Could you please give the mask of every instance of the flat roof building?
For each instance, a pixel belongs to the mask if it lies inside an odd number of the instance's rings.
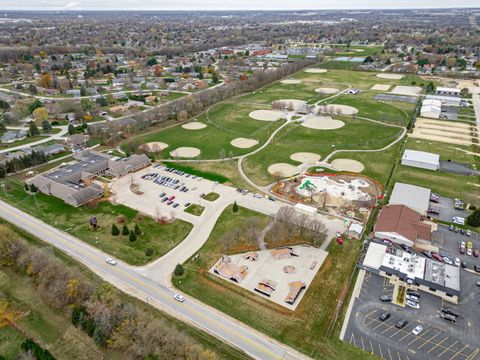
[[[420,151],[406,149],[402,157],[401,164],[403,165],[415,167],[424,169],[433,170],[438,170],[440,163],[440,157],[438,154]]]
[[[430,199],[431,191],[430,189],[408,184],[397,182],[394,186],[391,196],[390,195],[389,205],[404,205],[414,210],[422,215],[426,215],[429,207],[429,203]]]
[[[399,249],[372,241],[369,244],[363,260],[359,266],[364,269],[373,272],[390,280],[390,283],[400,285],[411,289],[424,291],[437,296],[447,301],[457,304],[460,297],[460,268],[423,257],[417,254],[411,254]]]
[[[460,96],[460,94],[461,90],[457,88],[439,87],[436,88],[436,93],[437,95],[450,96]]]

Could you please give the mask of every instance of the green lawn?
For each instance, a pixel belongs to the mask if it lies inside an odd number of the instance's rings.
[[[173,279],[174,285],[189,294],[266,334],[315,358],[322,359],[371,359],[368,354],[334,338],[327,338],[326,333],[333,316],[338,297],[349,286],[347,281],[355,267],[357,258],[362,248],[362,242],[348,241],[344,247],[339,247],[333,242],[328,257],[303,298],[296,311],[292,312],[257,295],[243,289],[230,282],[213,275],[206,271],[223,255],[224,247],[219,243],[223,235],[243,226],[249,217],[256,217],[265,225],[269,220],[267,216],[240,207],[238,213],[233,213],[231,205],[222,213],[209,238],[199,252],[200,256],[193,262],[189,261],[185,262],[185,273],[182,277]]]
[[[2,143],[0,143],[0,149],[8,149],[14,147],[31,143],[36,141],[41,140],[46,138],[46,135],[41,135],[37,136],[30,136],[22,140],[16,141],[13,143],[6,144]]]
[[[187,213],[189,213],[196,216],[200,216],[203,212],[205,208],[203,206],[196,204],[192,204],[184,210]]]
[[[345,126],[336,130],[316,130],[307,128],[297,124],[291,124],[278,133],[273,143],[261,151],[251,156],[247,157],[243,163],[244,170],[247,174],[255,183],[265,185],[274,181],[274,177],[268,173],[268,168],[271,164],[278,163],[289,163],[293,165],[300,164],[290,159],[291,154],[298,152],[312,152],[318,154],[323,158],[336,149],[374,149],[381,148],[391,142],[399,136],[401,129],[374,123],[364,120],[347,117],[336,117],[345,122]]]
[[[202,177],[209,180],[216,181],[220,183],[225,183],[229,181],[229,179],[222,175],[215,172],[200,170],[194,167],[195,162],[185,164],[185,163],[166,162],[165,165],[172,168],[194,175],[198,177]]]
[[[408,138],[406,144],[406,149],[430,152],[436,153],[440,155],[440,160],[450,160],[463,163],[467,163],[474,166],[476,158],[480,161],[480,157],[468,153],[471,152],[475,152],[474,148],[468,146],[448,144],[441,142],[412,138]]]
[[[209,193],[204,196],[203,197],[204,200],[210,201],[212,202],[218,199],[220,196],[219,194],[214,192],[211,192]]]
[[[85,242],[106,252],[132,265],[142,265],[161,256],[180,243],[188,234],[192,228],[191,224],[178,219],[174,223],[166,224],[160,224],[149,217],[143,215],[141,220],[136,217],[137,211],[122,205],[113,205],[106,201],[101,201],[95,209],[84,206],[77,208],[72,207],[57,198],[39,193],[35,196],[36,200],[30,195],[25,192],[20,182],[8,182],[11,189],[7,194],[6,199],[4,192],[0,192],[0,199],[5,200],[15,206],[80,239]],[[124,216],[127,226],[132,230],[136,222],[141,229],[142,233],[135,242],[129,242],[128,236],[119,235],[115,236],[111,235],[111,227],[114,222],[121,229],[123,225],[117,221],[119,216]],[[90,229],[89,220],[93,215],[97,218],[99,227],[97,230]],[[145,251],[150,248],[154,255],[146,256]]]

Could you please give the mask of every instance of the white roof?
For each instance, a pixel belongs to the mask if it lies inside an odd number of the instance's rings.
[[[416,161],[430,164],[438,166],[439,164],[440,158],[439,154],[432,153],[420,151],[406,149],[402,157],[402,160]]]
[[[363,230],[363,227],[360,225],[356,223],[352,223],[349,228],[349,231],[351,231],[355,232],[359,234],[361,234]]]
[[[460,89],[456,88],[442,87],[437,87],[436,90],[438,92],[456,92],[460,93]]]
[[[429,98],[431,99],[425,99],[422,103],[422,109],[424,105],[425,106],[429,105],[434,106],[440,108],[441,108],[442,104],[441,100],[433,99]]]
[[[382,264],[386,251],[387,246],[386,245],[373,242],[370,242],[366,253],[363,261],[363,265],[370,268],[378,270]]]
[[[404,205],[422,214],[426,214],[429,206],[429,201],[431,193],[430,189],[408,184],[397,182],[394,186],[390,199],[389,204],[392,205]]]
[[[396,270],[403,274],[405,274],[411,278],[416,278],[423,279],[425,270],[425,258],[419,255],[411,254],[404,251],[400,251],[400,256],[391,254],[385,254],[382,260],[382,266]]]

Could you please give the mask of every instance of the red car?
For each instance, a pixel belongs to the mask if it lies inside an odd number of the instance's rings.
[[[337,237],[337,239],[336,240],[339,245],[343,245],[344,242],[342,237]]]
[[[474,251],[473,249],[473,255],[474,257],[478,257],[479,256],[479,252],[476,248]]]
[[[174,195],[170,195],[172,196],[168,197],[168,200],[171,201],[176,198],[175,197]]]
[[[443,259],[439,254],[435,253],[432,252],[432,258],[433,258],[438,261],[443,262]]]

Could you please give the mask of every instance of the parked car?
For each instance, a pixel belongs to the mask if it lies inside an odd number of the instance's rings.
[[[438,261],[443,262],[443,259],[440,255],[436,253],[432,253],[432,258]]]
[[[473,250],[473,255],[474,257],[478,257],[479,255],[479,251],[476,249]]]
[[[173,202],[173,200],[169,200],[167,203],[167,205],[171,205]]]
[[[469,237],[471,237],[472,234],[470,230],[466,230],[466,231],[465,235]]]
[[[406,301],[406,305],[413,308],[418,309],[420,308],[419,304],[417,302],[410,300],[407,299]]]
[[[391,295],[382,295],[380,298],[381,301],[384,302],[391,302],[393,298]]]
[[[480,266],[476,265],[474,265],[473,268],[475,272],[480,273]]]
[[[407,252],[410,253],[411,253],[411,251],[410,247],[404,244],[401,244],[402,249]]]
[[[179,206],[178,202],[177,204],[176,202],[173,206],[173,208],[175,208]]]
[[[466,260],[465,262],[464,259],[461,263],[462,268],[466,268],[467,266]]]
[[[440,317],[445,320],[451,321],[452,322],[456,322],[457,318],[456,317],[452,315],[447,313],[441,312]]]
[[[421,325],[417,325],[412,331],[412,334],[416,336],[417,336],[423,331],[423,327]]]
[[[454,312],[451,308],[445,307],[443,308],[441,308],[441,312],[447,314],[457,317],[458,317],[458,314]]]
[[[426,257],[431,259],[432,258],[432,254],[430,252],[426,251],[423,251],[420,253]]]
[[[395,322],[395,327],[399,329],[401,329],[405,327],[408,323],[408,321],[406,320],[399,320],[396,324]]]
[[[418,302],[419,298],[413,295],[407,294],[406,297],[406,299],[414,302]]]
[[[379,320],[384,321],[385,321],[390,318],[390,313],[387,313],[386,312],[382,313],[379,317]]]
[[[447,228],[449,229],[447,230],[454,231],[455,227],[452,225],[451,225]]]
[[[476,286],[480,287],[480,281],[477,281],[476,284]]]
[[[455,266],[459,267],[461,264],[461,262],[459,258],[457,258],[459,257],[455,258]]]
[[[185,207],[189,207],[191,204],[192,203],[188,202],[184,204]]]
[[[344,243],[344,241],[342,237],[340,236],[339,238],[338,236],[336,240],[339,245],[343,245]]]
[[[461,225],[465,225],[465,218],[461,217],[456,216],[458,217],[453,217],[452,220],[454,224]]]
[[[185,299],[182,295],[178,294],[175,294],[174,297],[174,299],[178,301],[183,303],[185,300]]]
[[[467,249],[466,253],[468,256],[472,256],[473,252],[472,253],[472,249],[468,248]]]
[[[445,256],[444,255],[443,259],[445,263],[449,265],[453,265],[454,263],[449,257]]]
[[[158,196],[161,198],[163,198],[166,194],[167,193],[163,192]]]
[[[407,289],[407,293],[408,295],[417,296],[415,297],[420,298],[420,294],[416,291],[411,289]]]

